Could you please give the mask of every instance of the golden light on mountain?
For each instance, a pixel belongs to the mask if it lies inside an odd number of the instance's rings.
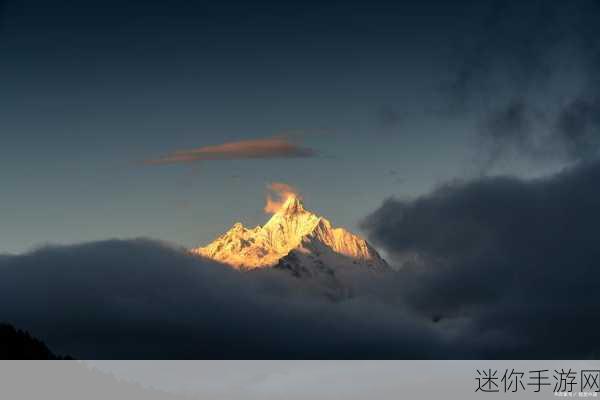
[[[372,270],[384,270],[388,268],[387,264],[365,240],[343,228],[334,228],[330,221],[305,209],[295,189],[289,185],[274,182],[268,188],[278,197],[274,200],[268,195],[265,211],[275,213],[265,225],[249,229],[238,222],[228,231],[206,246],[192,249],[192,253],[227,264],[237,269],[249,270],[259,268],[282,266],[309,273],[321,273],[326,270],[352,265],[362,266]]]

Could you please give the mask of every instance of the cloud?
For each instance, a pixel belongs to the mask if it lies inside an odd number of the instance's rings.
[[[600,90],[597,97],[590,98],[580,97],[568,102],[561,111],[555,122],[555,131],[559,137],[565,142],[565,148],[569,156],[576,159],[589,159],[596,156],[600,147]]]
[[[266,203],[264,209],[264,213],[272,214],[278,211],[286,200],[291,196],[294,196],[300,198],[299,191],[294,187],[290,185],[283,183],[278,182],[274,182],[267,185],[267,188],[270,193],[267,194]]]
[[[423,315],[428,315],[440,321],[463,321],[464,325],[457,331],[457,342],[478,344],[488,348],[479,353],[479,357],[526,358],[597,358],[600,354],[600,347],[595,338],[595,333],[600,327],[600,302],[596,294],[600,291],[600,249],[596,242],[600,221],[600,161],[579,164],[556,175],[537,180],[523,180],[507,177],[485,178],[473,181],[451,183],[413,201],[388,200],[363,222],[363,226],[374,243],[383,247],[402,268],[399,274],[399,285],[396,289],[403,292],[405,302]]]
[[[571,100],[552,113],[543,112],[537,105],[527,102],[522,99],[514,99],[486,114],[479,127],[480,142],[485,150],[483,153],[484,169],[489,169],[498,161],[505,158],[523,155],[535,160],[547,160],[558,159],[568,161],[591,160],[598,156],[600,149],[600,103],[597,99],[578,97]]]
[[[69,354],[76,358],[131,359],[180,358],[184,359],[393,358],[438,357],[445,354],[433,323],[416,319],[398,307],[379,301],[355,298],[333,303],[325,297],[309,293],[301,281],[275,270],[255,273],[241,273],[230,268],[188,255],[179,249],[148,240],[110,241],[46,248],[0,261],[0,315],[8,322],[37,336],[56,352]]]
[[[458,62],[450,79],[445,86],[446,99],[453,112],[467,115],[478,120],[478,143],[485,145],[476,149],[484,154],[484,168],[489,169],[497,162],[510,157],[522,157],[526,159],[567,162],[584,159],[589,160],[597,156],[600,150],[600,132],[598,99],[600,95],[598,72],[600,68],[600,30],[596,20],[600,10],[600,3],[592,0],[583,0],[575,3],[553,2],[522,2],[498,1],[490,3],[488,15],[481,20],[481,28],[472,32],[472,42],[463,50],[456,50]]]
[[[489,166],[508,153],[521,151],[533,154],[538,153],[537,144],[531,134],[537,114],[531,110],[526,102],[520,100],[516,100],[507,104],[494,112],[489,113],[481,124],[479,131],[489,151],[484,154],[488,157],[484,162]]]
[[[252,159],[295,158],[313,157],[317,154],[315,150],[299,146],[282,137],[245,140],[225,143],[212,146],[208,146],[187,150],[181,150],[156,159],[147,160],[146,164],[162,164],[185,163],[198,161],[215,160]]]

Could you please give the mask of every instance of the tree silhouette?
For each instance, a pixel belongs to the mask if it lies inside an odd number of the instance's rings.
[[[52,353],[43,342],[31,336],[28,332],[16,329],[12,326],[4,323],[0,323],[0,359],[11,360],[21,359],[40,360],[44,359],[49,360],[64,359],[64,357],[59,357]]]

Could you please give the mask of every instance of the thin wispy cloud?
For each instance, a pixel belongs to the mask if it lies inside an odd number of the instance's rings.
[[[313,157],[317,155],[316,151],[310,148],[300,146],[283,137],[254,139],[222,143],[217,145],[207,146],[191,149],[177,151],[155,159],[146,160],[145,163],[150,165],[163,164],[186,163],[199,161],[214,160],[255,159],[298,158]]]

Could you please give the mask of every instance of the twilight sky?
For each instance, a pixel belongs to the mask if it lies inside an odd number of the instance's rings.
[[[0,0],[0,253],[19,253],[41,244],[146,236],[188,246],[204,244],[239,220],[248,225],[263,223],[267,218],[262,211],[267,183],[284,182],[299,188],[309,208],[350,229],[359,231],[360,221],[390,196],[404,198],[418,196],[449,180],[508,173],[523,177],[539,176],[571,162],[591,158],[596,154],[600,112],[599,1],[555,2],[450,1],[370,2],[168,1],[83,1]],[[175,156],[177,162],[152,162]]]

